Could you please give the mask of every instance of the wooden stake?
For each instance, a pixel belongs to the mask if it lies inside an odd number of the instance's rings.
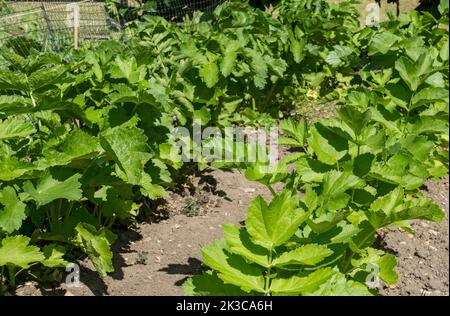
[[[73,4],[73,27],[74,45],[74,49],[78,49],[79,27],[80,13],[80,9],[78,5],[79,4]]]

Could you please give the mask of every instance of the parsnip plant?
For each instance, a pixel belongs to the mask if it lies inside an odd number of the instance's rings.
[[[389,285],[397,282],[396,257],[375,247],[376,230],[395,225],[413,234],[410,222],[416,219],[439,221],[446,215],[439,206],[419,190],[427,179],[438,179],[448,173],[448,81],[448,31],[438,28],[417,32],[425,21],[437,23],[431,16],[412,13],[401,17],[412,33],[395,35],[382,30],[364,30],[361,36],[368,37],[368,56],[386,62],[381,65],[375,61],[370,62],[362,73],[368,86],[350,92],[346,101],[338,110],[337,116],[329,119],[319,119],[309,126],[303,118],[298,123],[290,119],[282,121],[280,127],[285,132],[279,143],[298,149],[272,168],[260,163],[243,165],[248,179],[257,181],[269,187],[275,196],[268,205],[260,195],[250,203],[244,227],[228,225],[223,226],[224,238],[203,248],[202,257],[208,269],[203,275],[195,276],[184,284],[185,292],[192,295],[365,295],[376,294],[376,281],[380,280]],[[277,193],[270,186],[281,181],[284,185],[283,192]],[[383,25],[388,28],[399,22],[391,21]],[[295,171],[288,173],[288,165],[292,165]],[[390,43],[385,39],[392,36]]]

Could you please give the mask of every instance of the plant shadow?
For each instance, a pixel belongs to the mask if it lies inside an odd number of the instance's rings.
[[[196,258],[189,257],[186,264],[169,264],[165,267],[158,270],[165,272],[169,274],[180,275],[184,275],[184,277],[173,284],[180,286],[190,277],[194,275],[199,274],[203,271],[203,266],[201,261]]]

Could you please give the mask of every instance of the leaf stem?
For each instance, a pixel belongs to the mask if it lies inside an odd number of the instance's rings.
[[[349,267],[351,260],[355,254],[356,253],[349,248],[347,249],[350,250],[350,254],[345,260],[342,271],[344,273],[346,273]],[[358,249],[376,232],[376,229],[372,227],[367,234],[361,241],[357,246]]]
[[[10,265],[8,265],[8,269],[9,279],[9,287],[11,288],[15,288],[16,284],[15,279],[15,270],[14,266]]]
[[[273,189],[271,185],[267,184],[266,186],[269,190],[273,196],[276,196],[277,194],[274,189]]]
[[[265,285],[264,289],[265,293],[266,296],[270,296],[269,290],[270,288],[270,279],[272,264],[272,247],[269,251],[269,256],[268,260],[269,262],[269,266],[265,276]]]

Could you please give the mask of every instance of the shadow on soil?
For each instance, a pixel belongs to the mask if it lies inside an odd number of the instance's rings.
[[[163,268],[159,270],[165,272],[169,274],[184,275],[186,276],[181,279],[179,280],[174,283],[175,285],[180,286],[190,277],[194,275],[199,274],[202,272],[202,262],[195,258],[191,257],[187,259],[187,264],[170,264],[166,267]]]

